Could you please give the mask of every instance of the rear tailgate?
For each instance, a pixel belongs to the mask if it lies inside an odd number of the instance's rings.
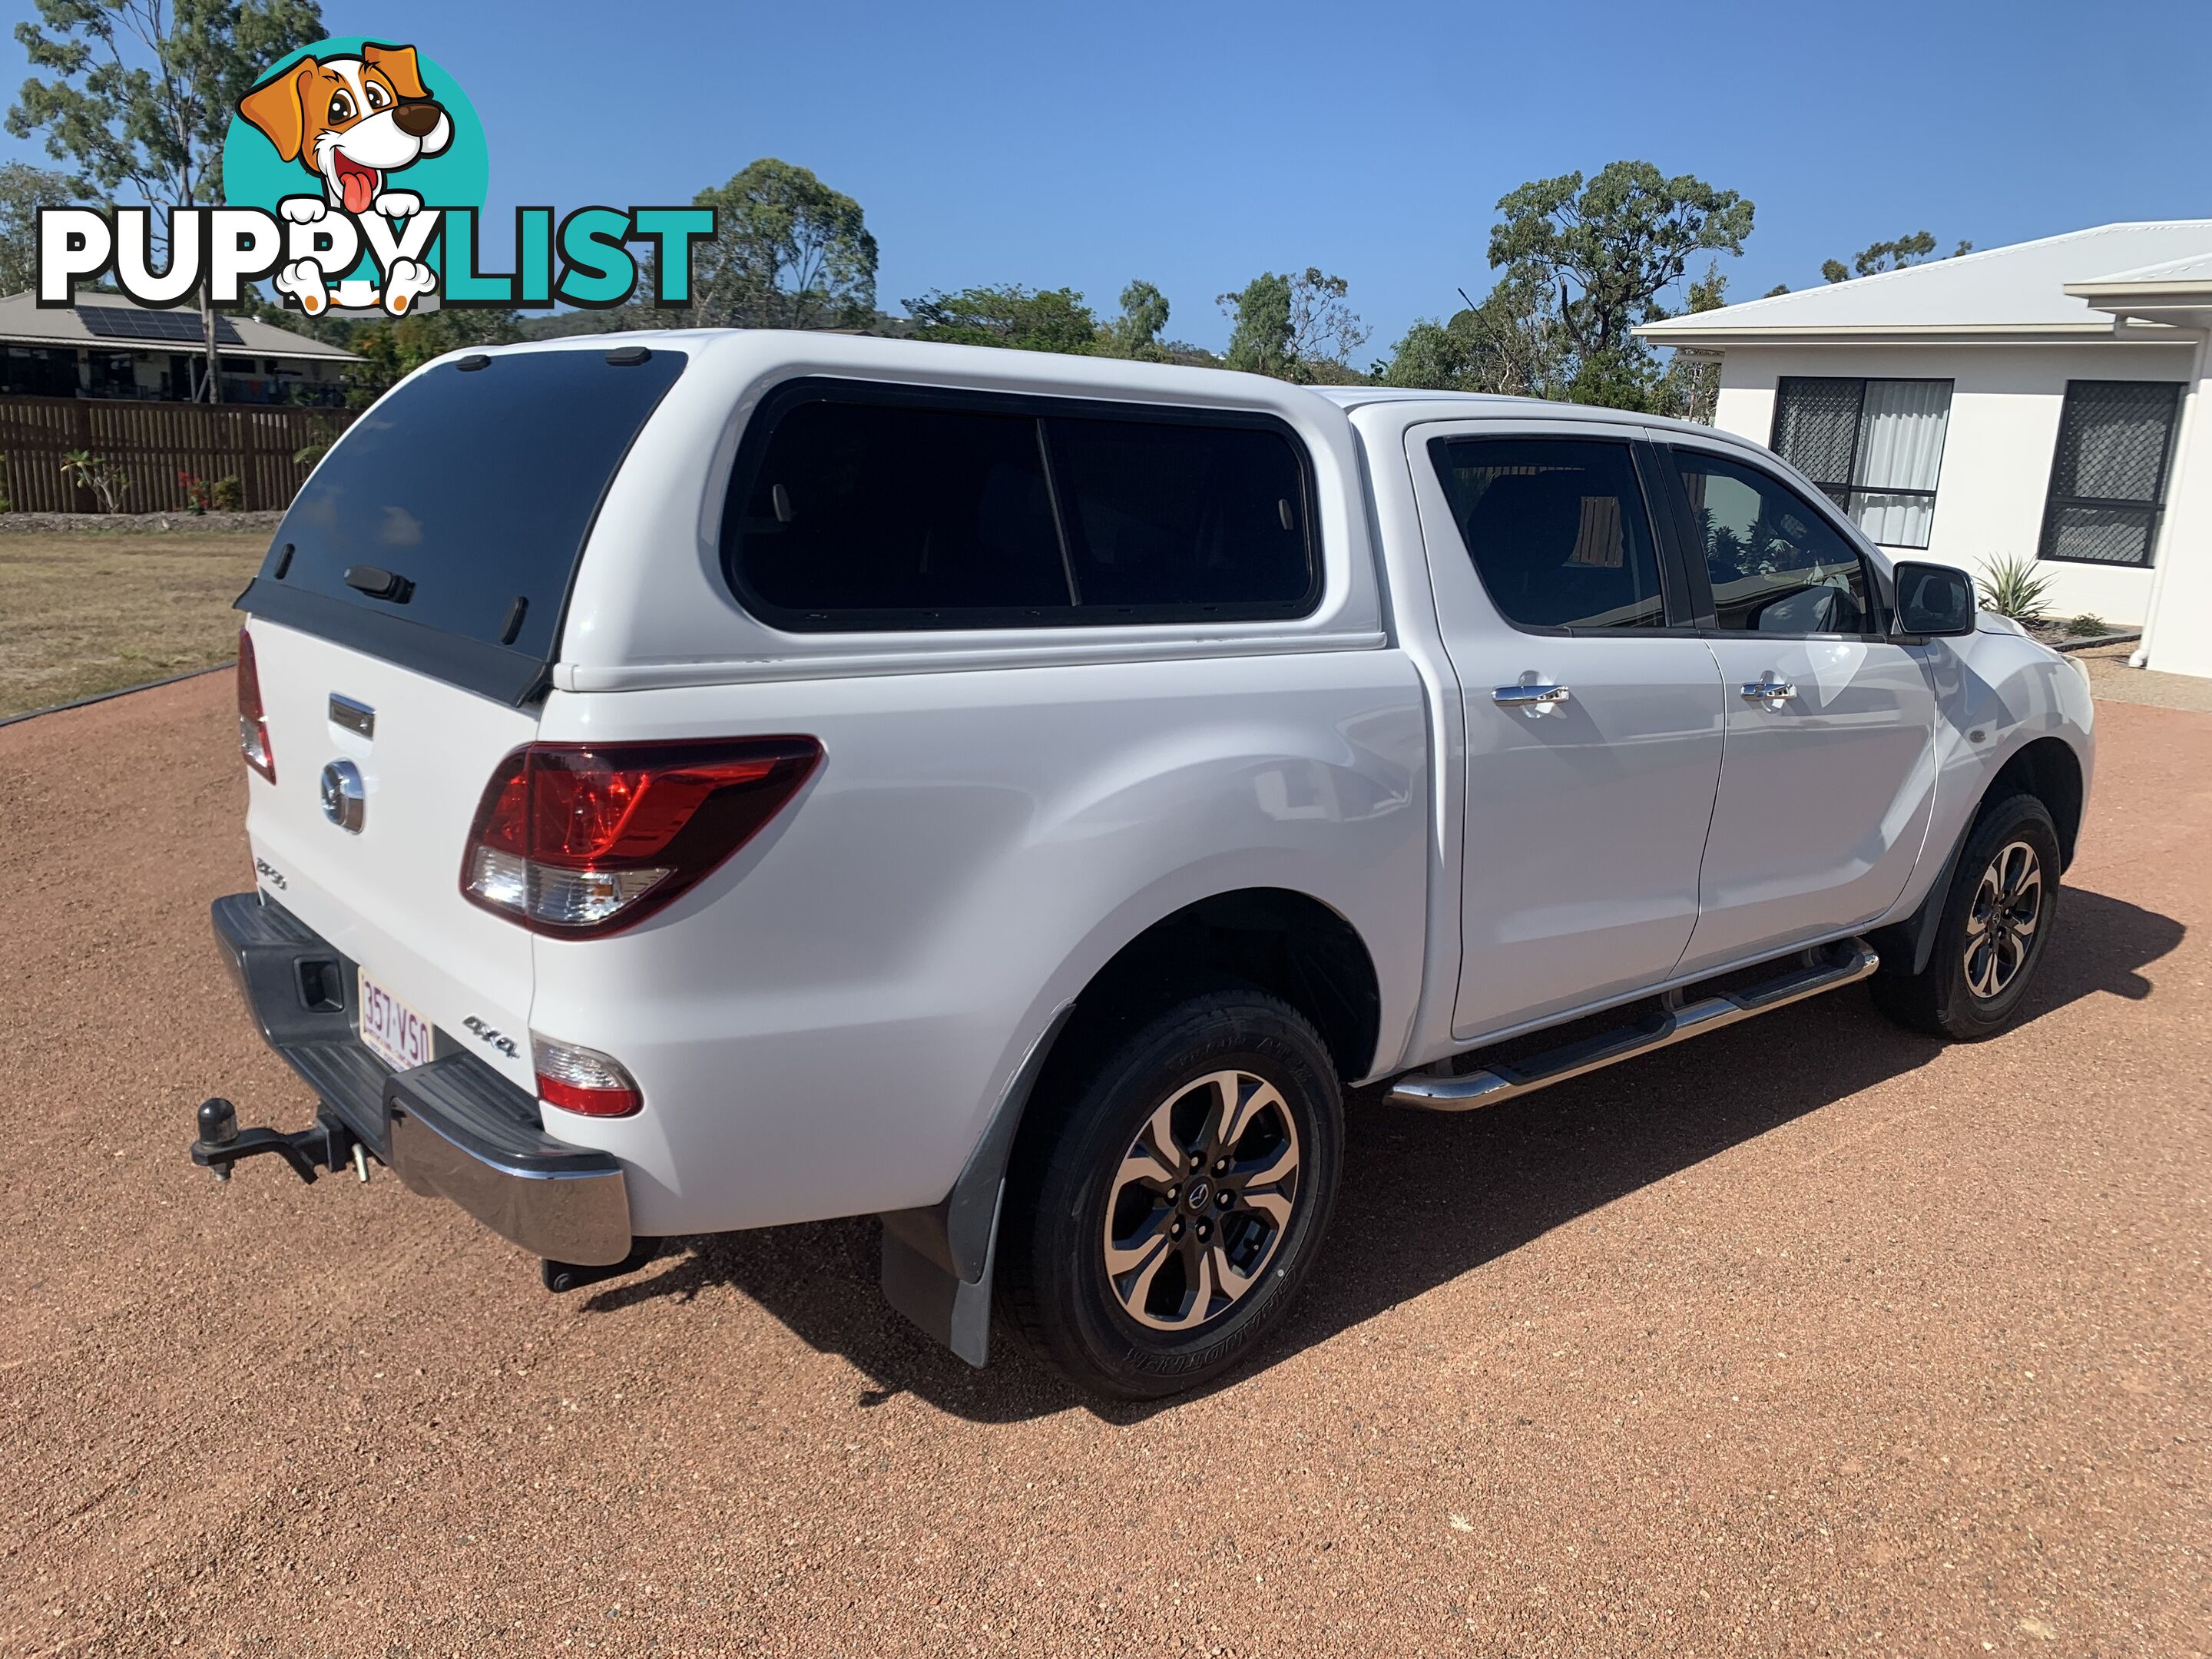
[[[463,899],[459,882],[464,845],[479,796],[501,757],[535,736],[536,714],[472,695],[374,657],[261,619],[250,625],[276,781],[251,776],[248,829],[260,881],[271,897],[361,966],[377,983],[450,1037],[465,1042],[476,1029],[468,1021],[515,1038],[514,1056],[480,1039],[467,1045],[526,1088],[532,1084],[526,1036],[532,982],[530,935]],[[359,831],[342,830],[323,810],[323,769],[349,761],[363,782]],[[343,711],[368,737],[329,719],[334,696],[372,714]]]
[[[248,830],[263,890],[359,965],[375,986],[436,1029],[435,1052],[470,1051],[525,1088],[534,1088],[527,1031],[532,988],[531,934],[463,897],[461,865],[483,792],[504,757],[532,739],[573,576],[605,490],[685,359],[680,352],[600,347],[466,357],[418,374],[362,416],[320,465],[280,526],[261,573],[242,598],[275,779],[250,774]],[[360,987],[346,996],[358,1018]]]

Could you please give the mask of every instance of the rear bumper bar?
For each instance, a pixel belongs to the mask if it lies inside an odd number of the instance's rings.
[[[280,906],[254,892],[216,899],[211,917],[216,941],[265,1040],[319,1095],[325,1108],[414,1192],[447,1199],[502,1237],[548,1260],[600,1267],[625,1261],[633,1247],[625,1180],[621,1164],[604,1152],[575,1147],[546,1134],[535,1099],[468,1052],[441,1052],[427,1065],[394,1073],[367,1049],[356,1034],[357,966]]]

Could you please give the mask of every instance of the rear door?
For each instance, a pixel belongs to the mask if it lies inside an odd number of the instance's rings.
[[[1692,556],[1692,580],[1705,592],[1710,643],[1722,670],[1728,719],[1724,766],[1704,864],[1698,925],[1683,965],[1689,971],[1770,952],[1873,922],[1899,898],[1921,852],[1933,805],[1935,698],[1918,655],[1887,638],[1876,575],[1852,541],[1798,489],[1742,455],[1677,442],[1666,450]]]
[[[1714,657],[1696,630],[1673,544],[1647,506],[1648,449],[1583,425],[1498,435],[1495,422],[1414,428],[1408,439],[1443,641],[1461,684],[1465,748],[1461,973],[1453,1030],[1463,1041],[1654,985],[1673,973],[1696,923],[1699,865],[1722,768],[1723,705]]]
[[[602,496],[638,432],[683,367],[683,355],[658,350],[629,362],[603,349],[485,355],[435,367],[404,383],[362,416],[319,465],[279,526],[261,572],[242,597],[275,776],[250,775],[248,828],[261,889],[358,963],[374,986],[436,1030],[436,1052],[463,1046],[527,1085],[532,936],[461,896],[461,859],[479,799],[501,759],[532,738],[571,582]],[[343,988],[356,1013],[362,986]]]

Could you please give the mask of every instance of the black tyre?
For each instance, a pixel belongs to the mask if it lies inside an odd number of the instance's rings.
[[[2054,822],[2040,799],[2014,793],[1988,803],[1967,838],[1954,869],[1927,967],[1917,975],[1878,975],[1870,983],[1877,1005],[1899,1024],[1955,1041],[1978,1041],[1996,1036],[2014,1023],[2049,942],[2057,916],[2061,852]]]
[[[1255,989],[1234,988],[1200,995],[1097,1047],[1060,1083],[1060,1099],[1044,1098],[1011,1168],[999,1250],[1000,1310],[1016,1334],[1086,1392],[1135,1400],[1160,1397],[1203,1384],[1232,1367],[1283,1317],[1310,1268],[1332,1209],[1342,1157],[1341,1097],[1328,1054],[1312,1026],[1288,1004]]]

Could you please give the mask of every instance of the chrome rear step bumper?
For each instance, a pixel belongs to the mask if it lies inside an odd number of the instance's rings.
[[[506,1238],[555,1263],[601,1267],[629,1261],[635,1249],[623,1167],[605,1152],[574,1146],[545,1133],[536,1099],[465,1051],[443,1052],[447,1038],[438,1033],[439,1055],[425,1065],[396,1073],[369,1053],[356,1035],[356,964],[281,907],[253,892],[216,899],[210,920],[223,956],[266,1042],[316,1092],[339,1138],[357,1141],[418,1194],[443,1197]]]
[[[1852,940],[1741,990],[1724,992],[1665,1007],[1652,1018],[1532,1056],[1524,1060],[1449,1076],[1428,1071],[1407,1075],[1393,1085],[1389,1098],[1395,1104],[1437,1111],[1462,1111],[1492,1105],[1750,1018],[1869,977],[1879,969],[1880,956],[1862,940]]]

